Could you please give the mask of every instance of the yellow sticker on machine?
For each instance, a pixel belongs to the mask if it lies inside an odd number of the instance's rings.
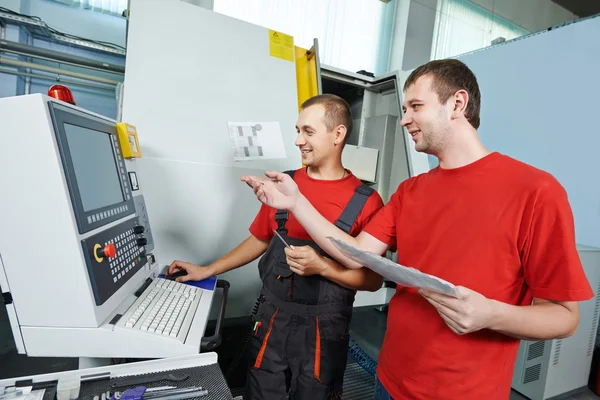
[[[269,40],[270,56],[279,58],[290,61],[294,62],[294,41],[293,36],[288,35],[274,30],[269,30]]]

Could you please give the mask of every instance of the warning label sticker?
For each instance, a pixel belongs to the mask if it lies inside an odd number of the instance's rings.
[[[287,35],[277,31],[269,30],[269,42],[270,56],[275,57],[294,62],[294,41],[293,36]]]

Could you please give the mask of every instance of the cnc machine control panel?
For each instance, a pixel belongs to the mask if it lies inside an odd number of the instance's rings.
[[[140,187],[135,171],[127,171],[127,159],[142,157],[135,127],[122,123],[116,124],[58,104],[50,103],[50,110],[55,127],[55,133],[83,252],[96,306],[101,306],[147,263],[146,248],[150,236],[145,210],[141,215],[137,209],[144,199],[136,199],[135,193]]]
[[[137,217],[123,222],[113,227],[82,240],[83,251],[86,256],[86,262],[95,299],[97,305],[101,305],[109,298],[132,276],[147,263],[145,248],[148,239],[142,236],[145,227],[140,226]]]

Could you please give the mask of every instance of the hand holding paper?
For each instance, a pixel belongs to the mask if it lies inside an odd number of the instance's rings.
[[[419,292],[431,305],[433,305],[448,327],[456,334],[462,335],[478,331],[479,330],[490,327],[495,318],[494,307],[493,309],[494,302],[479,293],[459,285],[456,289],[458,294],[458,298],[451,297],[431,291],[420,289]]]
[[[454,285],[442,279],[419,271],[413,268],[402,266],[388,259],[375,254],[363,251],[332,237],[327,237],[342,254],[372,270],[385,278],[403,286],[426,289],[453,297],[458,298],[458,291]]]

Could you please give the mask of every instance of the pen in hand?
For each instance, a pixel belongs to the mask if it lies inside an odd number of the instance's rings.
[[[272,231],[279,237],[279,238],[287,248],[291,249],[293,248],[289,245],[287,243],[279,233],[275,230]]]

